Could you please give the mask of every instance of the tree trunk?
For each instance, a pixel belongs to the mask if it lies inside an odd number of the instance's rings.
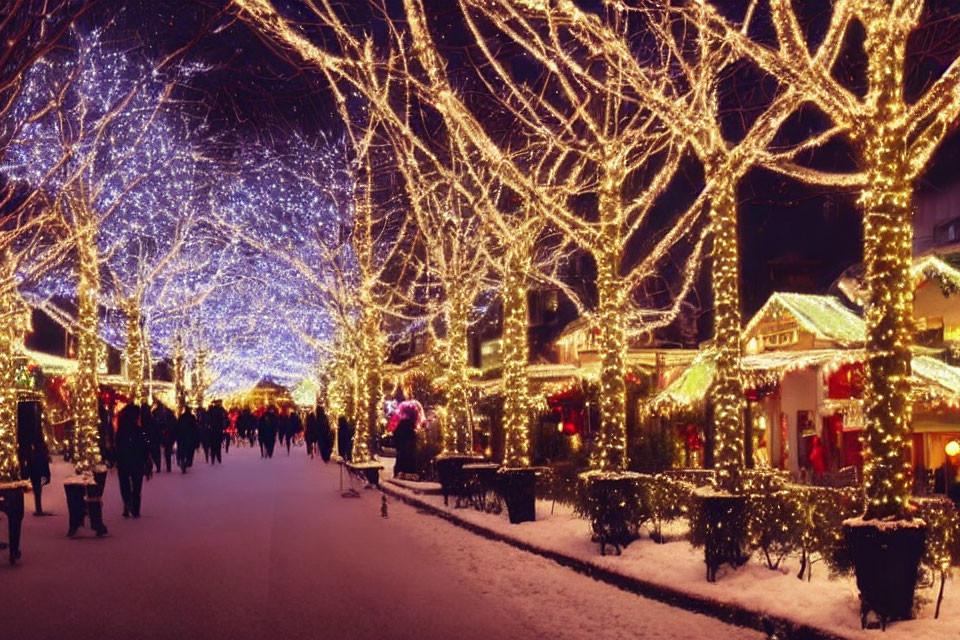
[[[468,336],[469,312],[469,301],[464,300],[454,286],[447,288],[448,299],[447,313],[448,387],[446,412],[447,422],[444,432],[444,451],[448,453],[465,454],[473,453],[473,432],[471,419],[467,369],[469,362]]]
[[[16,325],[16,294],[11,291],[0,295],[0,483],[20,480],[20,469],[17,451],[17,413],[16,392],[14,386],[14,336]]]
[[[907,136],[894,125],[903,117],[905,107],[902,98],[902,70],[909,24],[880,15],[869,21],[866,42],[870,87],[866,103],[873,116],[861,129],[862,152],[868,183],[861,197],[864,213],[864,258],[868,296],[866,308],[867,353],[864,407],[866,416],[864,477],[867,501],[866,518],[905,517],[912,483],[911,446],[912,406],[910,392],[913,292],[910,272],[912,263],[912,186],[908,178]],[[905,30],[890,32],[898,26]]]
[[[501,293],[503,308],[503,385],[504,389],[503,424],[505,440],[504,465],[508,467],[524,467],[530,464],[531,448],[530,433],[531,407],[528,372],[529,353],[528,334],[528,302],[522,257],[512,256],[507,263],[507,270],[503,279]]]
[[[127,338],[125,352],[127,367],[127,374],[131,387],[131,398],[135,404],[140,405],[145,401],[144,386],[144,371],[143,334],[139,301],[134,297],[127,302]]]
[[[100,345],[98,300],[99,286],[99,265],[95,233],[84,233],[78,240],[78,304],[77,369],[74,404],[76,459],[75,465],[77,473],[91,472],[103,462],[99,446],[98,375]]]
[[[627,467],[627,455],[625,365],[625,330],[623,323],[616,269],[616,256],[609,254],[598,258],[597,275],[598,302],[597,323],[599,348],[601,364],[599,402],[600,416],[600,434],[594,453],[593,468],[605,471],[621,470]]]
[[[714,339],[717,358],[716,376],[710,394],[713,411],[713,430],[715,467],[720,488],[732,492],[736,492],[743,463],[744,407],[744,396],[741,373],[741,325],[739,255],[735,188],[732,184],[727,190],[719,190],[711,205],[710,217],[713,228],[713,254],[712,287],[714,299]]]
[[[380,367],[383,361],[380,339],[380,317],[370,302],[362,305],[361,320],[360,352],[358,361],[357,382],[357,395],[354,439],[352,453],[353,462],[368,462],[372,456],[372,439],[376,434],[380,418],[381,381],[382,377]]]

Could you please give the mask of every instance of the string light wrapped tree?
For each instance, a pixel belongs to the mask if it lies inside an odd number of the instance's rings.
[[[83,33],[75,29],[69,34],[73,52],[41,59],[28,69],[19,101],[28,107],[41,103],[48,106],[19,129],[7,148],[7,167],[18,167],[12,177],[37,189],[37,200],[56,216],[57,235],[70,246],[68,264],[74,267],[74,278],[49,277],[42,287],[50,292],[74,284],[77,303],[77,371],[73,396],[75,469],[78,476],[66,485],[71,512],[70,535],[74,534],[87,512],[98,535],[106,534],[100,500],[106,475],[99,444],[98,375],[100,352],[100,268],[103,261],[99,235],[102,225],[118,212],[125,198],[167,161],[161,142],[165,120],[163,109],[174,84],[153,72],[145,58],[138,58],[129,51],[111,50],[104,46],[102,31]],[[71,78],[65,91],[62,78]]]
[[[863,211],[864,251],[868,297],[866,308],[867,342],[866,384],[864,400],[866,416],[864,482],[866,506],[863,518],[847,522],[845,533],[854,553],[864,612],[874,610],[884,622],[911,617],[917,565],[923,550],[924,523],[912,518],[909,503],[912,479],[911,430],[911,395],[912,291],[911,287],[913,187],[960,113],[960,58],[954,58],[936,80],[912,103],[906,98],[907,56],[911,38],[919,28],[934,28],[938,20],[932,10],[925,18],[923,1],[889,2],[850,0],[834,3],[829,24],[820,42],[811,42],[796,7],[784,0],[772,0],[769,9],[778,47],[770,47],[746,37],[750,15],[738,26],[708,6],[702,15],[703,28],[814,103],[835,125],[832,135],[842,134],[852,149],[863,181],[860,202]],[[818,55],[819,50],[842,41],[855,21],[863,27],[863,41],[850,43],[865,60],[864,90],[860,92],[832,71],[836,57]]]

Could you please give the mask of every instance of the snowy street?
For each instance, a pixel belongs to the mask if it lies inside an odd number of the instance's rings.
[[[66,510],[61,482],[71,467],[57,463],[53,482],[44,493],[45,508],[56,516],[25,519],[22,565],[0,567],[0,628],[5,638],[81,640],[87,638],[488,638],[760,638],[760,634],[616,590],[533,555],[476,536],[391,499],[388,518],[381,518],[380,492],[362,491],[359,500],[340,496],[338,467],[308,460],[301,448],[267,461],[250,449],[231,450],[222,467],[210,468],[201,461],[186,474],[163,472],[144,485],[143,518],[124,520],[114,472],[108,479],[104,513],[111,535],[99,540],[86,528],[74,540],[66,539]]]

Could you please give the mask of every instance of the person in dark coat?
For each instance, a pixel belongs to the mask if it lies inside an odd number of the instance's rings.
[[[282,418],[283,430],[283,442],[287,450],[287,454],[290,455],[291,445],[294,438],[302,429],[299,417],[296,410],[292,409]]]
[[[118,425],[116,436],[117,469],[121,495],[124,505],[123,517],[140,518],[143,479],[145,471],[152,468],[148,443],[140,423],[141,409],[131,402],[121,410],[118,416]]]
[[[177,420],[177,455],[178,465],[184,474],[193,463],[194,455],[199,437],[197,420],[188,406]]]
[[[208,425],[209,451],[209,460],[211,464],[218,462],[222,464],[222,447],[225,431],[229,424],[228,415],[219,400],[212,404],[207,413]]]
[[[317,409],[317,445],[320,455],[324,462],[329,462],[333,449],[333,435],[331,427],[323,406],[318,404]]]
[[[156,472],[161,472],[161,455],[162,437],[160,424],[154,420],[148,404],[144,402],[140,407],[140,416],[141,424],[148,446],[151,461],[155,467]]]
[[[152,415],[152,420],[159,432],[160,436],[160,441],[166,465],[167,473],[171,472],[172,458],[177,435],[177,430],[176,419],[172,411],[160,402],[156,400]]]
[[[354,432],[354,428],[344,416],[338,418],[337,446],[339,456],[348,462],[352,461],[352,449]]]
[[[312,411],[307,414],[305,421],[304,438],[308,455],[312,460],[315,455],[315,451],[319,438],[319,426],[315,412]]]
[[[396,452],[396,460],[394,471],[395,476],[401,473],[411,474],[416,473],[416,446],[417,442],[416,425],[416,417],[410,412],[406,412],[398,423],[393,435]]]
[[[42,487],[51,482],[50,457],[45,443],[41,435],[30,443],[27,450],[27,456],[24,461],[25,475],[30,480],[34,497],[35,509],[34,516],[53,515],[42,510]]]
[[[260,418],[260,432],[259,436],[263,446],[264,455],[268,458],[272,458],[274,449],[277,445],[277,430],[278,424],[276,407],[270,405]]]
[[[208,412],[201,405],[196,412],[196,418],[198,429],[199,444],[202,448],[204,455],[205,462],[210,462],[210,433],[208,416]]]
[[[241,412],[237,419],[237,424],[238,434],[241,439],[246,438],[252,448],[257,434],[257,421],[248,405]]]

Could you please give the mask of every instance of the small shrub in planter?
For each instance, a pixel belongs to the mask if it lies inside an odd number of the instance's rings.
[[[748,501],[750,543],[752,547],[762,552],[769,569],[774,570],[778,569],[783,559],[801,548],[801,540],[803,525],[803,518],[798,495],[786,489],[781,489],[765,494],[752,494]]]
[[[666,523],[688,516],[691,508],[693,494],[695,487],[687,482],[676,480],[666,474],[659,474],[652,476],[646,475],[640,476],[641,493],[645,512],[649,520],[650,537],[657,543],[667,542],[662,532],[662,526]]]
[[[441,485],[444,504],[448,505],[448,499],[450,495],[457,497],[461,496],[464,490],[462,469],[463,465],[481,460],[481,456],[450,454],[440,454],[434,460],[434,464],[437,480]]]
[[[748,546],[748,518],[747,496],[730,494],[719,492],[710,487],[700,487],[695,493],[695,506],[691,512],[690,529],[690,541],[694,547],[703,547],[705,552],[706,575],[708,582],[715,582],[718,569],[723,563],[735,567],[741,566],[749,559]]]
[[[581,475],[581,492],[576,511],[590,520],[593,534],[593,540],[600,544],[601,555],[606,555],[606,546],[612,546],[616,554],[620,555],[623,548],[638,537],[640,526],[650,517],[645,507],[640,484],[640,474],[633,472],[609,472],[589,471]]]
[[[917,515],[927,524],[925,551],[921,563],[928,577],[926,586],[932,587],[936,578],[940,581],[934,617],[938,619],[943,596],[945,582],[952,569],[960,560],[960,516],[952,500],[942,497],[916,498]]]
[[[789,489],[795,497],[798,511],[800,538],[800,568],[797,578],[811,580],[813,563],[822,559],[826,561],[832,573],[837,574],[852,572],[852,566],[849,561],[844,561],[844,548],[842,522],[859,514],[862,510],[863,499],[862,490],[856,487],[833,488],[812,486],[790,485]]]

